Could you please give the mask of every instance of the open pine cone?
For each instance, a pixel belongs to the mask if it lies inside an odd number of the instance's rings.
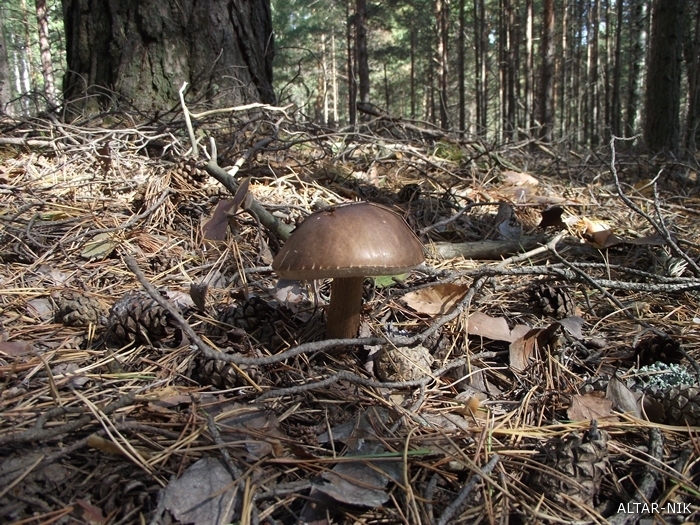
[[[167,311],[158,304],[151,296],[144,292],[130,292],[115,303],[111,310],[108,324],[112,339],[119,344],[134,342],[151,345],[155,342],[169,337],[173,335],[177,327],[175,322]]]
[[[543,450],[545,456],[542,463],[550,468],[543,470],[538,470],[533,473],[530,479],[532,487],[539,487],[546,496],[555,501],[562,503],[566,501],[561,495],[565,494],[571,499],[593,507],[594,501],[599,491],[603,477],[608,468],[608,453],[607,446],[608,434],[604,431],[598,429],[594,421],[582,437],[578,432],[573,432],[562,438],[553,438],[544,445]]]
[[[91,324],[104,324],[106,317],[106,309],[95,299],[76,292],[65,292],[58,298],[58,309],[55,316],[57,322],[61,322],[65,325],[78,327],[87,326]]]

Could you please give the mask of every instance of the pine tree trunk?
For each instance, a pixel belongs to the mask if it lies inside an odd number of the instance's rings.
[[[84,0],[63,0],[63,6],[67,51],[68,71],[64,80],[65,98],[73,102],[77,109],[91,111],[107,107],[115,102],[130,105],[142,111],[166,110],[178,104],[178,93],[184,81],[189,84],[189,97],[196,101],[210,101],[221,107],[258,101],[270,103],[275,100],[272,84],[272,62],[274,51],[269,0],[182,0],[175,2],[150,0],[145,2],[88,2]]]
[[[58,105],[56,95],[53,66],[50,47],[49,34],[48,13],[47,11],[46,0],[36,0],[35,4],[38,27],[40,51],[40,58],[44,83],[44,93],[49,104],[53,106]]]
[[[600,0],[593,0],[593,5],[590,11],[591,15],[591,21],[590,25],[591,31],[590,45],[589,78],[591,92],[589,110],[589,144],[596,147],[599,143],[600,123],[600,106],[599,73],[599,37],[600,15]]]
[[[487,55],[488,47],[484,0],[474,0],[475,56],[475,83],[476,105],[476,133],[480,136],[485,138],[487,134],[488,87],[487,70]]]
[[[410,35],[410,111],[411,111],[410,115],[411,119],[416,119],[416,92],[415,88],[416,78],[416,73],[415,60],[417,40],[415,26],[412,26]]]
[[[526,35],[525,52],[526,52],[524,73],[525,81],[524,94],[526,127],[528,128],[528,137],[533,131],[535,118],[534,111],[534,64],[533,41],[533,0],[526,0]]]
[[[448,9],[448,4],[447,0],[435,0],[434,8],[435,12],[436,31],[437,41],[436,60],[438,67],[439,97],[439,107],[441,127],[445,130],[449,128],[449,119],[447,110],[448,102],[448,89],[447,91],[449,69],[448,52],[448,30],[449,26]]]
[[[625,3],[620,0],[617,0],[615,35],[615,43],[613,72],[611,102],[611,130],[613,135],[620,136],[621,130],[621,98],[620,94],[622,63],[621,59],[622,37],[622,24],[624,13],[623,8]]]
[[[332,74],[331,72],[333,97],[332,108],[333,120],[332,125],[337,126],[339,122],[338,103],[338,74],[336,58],[336,51],[335,30],[331,35],[331,60]]]
[[[560,65],[557,69],[559,78],[558,89],[559,116],[557,120],[559,124],[558,129],[558,135],[562,137],[568,137],[569,133],[570,123],[569,119],[572,100],[569,95],[568,91],[570,85],[568,73],[569,69],[568,54],[568,34],[570,22],[569,19],[569,11],[568,6],[564,5],[562,15],[561,42],[561,52]]]
[[[367,19],[366,0],[356,0],[355,24],[356,30],[356,64],[359,83],[359,102],[365,104],[369,104],[370,100],[370,73],[368,60],[367,39]]]
[[[346,7],[346,17],[347,21],[346,30],[347,52],[347,70],[348,92],[348,117],[350,125],[356,124],[356,116],[357,82],[355,74],[355,58],[353,34],[353,29],[355,25],[355,17],[350,15],[350,2],[353,0],[347,0]]]
[[[695,13],[694,34],[692,38],[687,39],[685,47],[688,83],[688,114],[686,128],[685,144],[687,149],[691,152],[697,152],[700,147],[700,6],[695,5]]]
[[[516,84],[518,65],[518,50],[520,46],[519,37],[519,28],[516,21],[515,7],[511,0],[508,0],[508,49],[507,60],[508,64],[507,75],[507,122],[506,135],[509,139],[513,139],[517,126]]]
[[[650,46],[650,58],[648,68],[645,104],[645,113],[644,140],[647,147],[654,153],[665,149],[672,152],[677,151],[679,147],[680,129],[680,93],[683,29],[685,6],[685,0],[656,0],[653,7],[652,22],[652,32]]]
[[[554,56],[555,52],[554,39],[554,0],[544,0],[543,7],[543,20],[541,38],[541,49],[542,61],[539,97],[540,129],[539,137],[546,142],[552,142],[552,137],[554,110]]]
[[[465,80],[465,33],[466,29],[465,10],[465,0],[459,0],[459,23],[458,48],[458,61],[457,65],[458,71],[458,87],[459,109],[459,129],[460,137],[464,137],[466,122],[466,103]]]
[[[627,103],[625,113],[625,123],[624,136],[628,137],[636,134],[638,106],[640,97],[639,92],[639,81],[643,65],[644,59],[643,47],[646,40],[644,0],[631,0],[630,11],[631,26],[630,35],[631,48],[629,52],[629,62],[630,66],[627,81]]]
[[[4,19],[4,8],[0,6],[0,114],[4,114],[13,116],[14,112],[12,107],[9,103],[12,98],[12,88],[10,72],[10,64],[5,35],[6,27]]]

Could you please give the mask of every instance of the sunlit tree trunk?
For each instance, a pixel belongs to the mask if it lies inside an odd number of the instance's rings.
[[[677,151],[679,147],[680,129],[680,94],[683,30],[685,6],[685,0],[655,0],[653,8],[650,53],[646,86],[644,140],[647,147],[652,151],[660,151],[666,149],[670,151]]]
[[[525,125],[528,130],[526,134],[531,135],[535,120],[534,111],[534,64],[533,41],[533,0],[526,0],[525,45],[524,75],[525,79],[524,94],[524,101]]]
[[[331,54],[332,76],[331,74],[332,82],[332,90],[333,94],[332,103],[333,126],[338,125],[339,120],[338,107],[338,97],[339,93],[338,88],[338,72],[336,58],[336,50],[335,31],[333,31],[331,35]]]
[[[23,72],[22,74],[23,90],[26,94],[34,91],[33,74],[33,70],[31,56],[31,42],[30,33],[29,14],[25,0],[21,0],[21,10],[24,33],[24,45],[22,46],[23,56]]]
[[[12,88],[10,68],[10,61],[5,34],[4,8],[0,6],[0,114],[4,114],[12,116],[14,112],[12,107],[9,103],[12,98]]]
[[[49,27],[46,0],[35,0],[36,13],[38,25],[38,29],[40,49],[40,56],[42,73],[44,81],[44,93],[49,104],[53,106],[57,105],[55,84],[49,37]]]
[[[474,17],[475,39],[474,47],[475,51],[475,87],[476,109],[476,132],[479,136],[486,137],[487,133],[488,82],[487,75],[487,41],[485,11],[484,0],[474,0]]]

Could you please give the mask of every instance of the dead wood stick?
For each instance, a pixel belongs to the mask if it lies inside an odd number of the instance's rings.
[[[278,239],[285,242],[289,237],[293,228],[277,218],[266,209],[255,199],[253,198],[247,208],[255,214],[263,225]],[[234,196],[238,188],[238,183],[232,175],[217,164],[216,157],[216,147],[213,139],[211,142],[211,159],[205,167],[206,171],[219,182]],[[251,157],[255,152],[269,144],[275,139],[268,137],[259,141],[239,159],[235,166],[236,172],[243,163]]]
[[[95,420],[93,414],[86,414],[71,422],[56,427],[48,428],[42,428],[47,418],[39,418],[35,427],[16,434],[12,434],[0,437],[0,446],[17,443],[22,443],[32,441],[44,441],[54,437],[73,432]],[[119,409],[131,405],[135,400],[137,393],[133,392],[123,396],[104,407],[101,412],[105,415],[109,415]],[[53,413],[58,414],[63,412],[63,409],[59,408]]]
[[[474,242],[457,243],[439,242],[428,246],[428,251],[432,256],[443,259],[449,259],[461,256],[467,258],[479,260],[499,260],[505,255],[530,250],[536,247],[541,242],[542,237],[536,236],[531,237],[526,237],[516,240],[486,240]]]

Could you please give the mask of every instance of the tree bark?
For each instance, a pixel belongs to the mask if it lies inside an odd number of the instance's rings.
[[[10,73],[10,68],[9,55],[7,51],[7,45],[5,35],[5,31],[4,8],[0,7],[0,114],[4,114],[12,116],[14,112],[11,105],[9,104],[12,97],[12,87]]]
[[[416,92],[415,88],[416,80],[416,53],[417,39],[415,26],[411,26],[410,33],[410,115],[411,119],[416,119]]]
[[[357,86],[357,80],[355,74],[355,59],[353,34],[353,30],[355,23],[355,16],[350,14],[350,4],[352,0],[346,0],[346,17],[347,21],[346,28],[347,75],[348,89],[348,118],[350,126],[356,123],[357,108],[356,110]]]
[[[487,73],[487,48],[488,44],[486,32],[485,4],[484,0],[473,0],[474,7],[475,51],[475,83],[476,105],[476,133],[480,136],[485,138],[487,135],[488,86]]]
[[[621,55],[622,45],[622,24],[624,13],[623,8],[625,3],[621,0],[617,0],[615,35],[615,43],[611,102],[611,122],[610,122],[612,134],[616,136],[620,136],[621,130],[621,93],[620,93],[622,65]]]
[[[600,14],[600,0],[593,0],[593,4],[590,12],[591,20],[590,25],[589,62],[588,73],[591,91],[589,99],[589,111],[587,120],[589,132],[588,135],[588,141],[591,146],[597,146],[599,142],[600,99],[599,92],[599,36]]]
[[[665,150],[675,152],[679,149],[680,127],[680,93],[683,29],[685,6],[685,0],[655,0],[652,17],[652,28],[645,103],[645,112],[644,141],[648,149],[654,152]]]
[[[370,73],[368,61],[367,38],[367,17],[366,0],[356,0],[355,26],[356,30],[356,64],[359,83],[359,102],[365,104],[369,104],[370,100]]]
[[[625,120],[624,137],[632,136],[636,134],[637,117],[639,101],[639,81],[643,65],[644,58],[643,49],[646,41],[644,0],[631,0],[630,9],[630,16],[631,22],[630,37],[631,47],[629,51],[629,55],[630,65],[627,80],[627,101],[625,113]]]
[[[695,5],[695,10],[694,35],[686,40],[685,50],[688,84],[688,112],[685,136],[685,145],[688,150],[692,152],[698,151],[700,144],[700,6]]]
[[[552,142],[552,135],[554,115],[554,56],[555,52],[554,39],[554,0],[544,0],[541,48],[542,62],[539,96],[540,138],[546,142]]]
[[[35,0],[36,15],[38,24],[39,43],[40,47],[40,58],[44,83],[44,93],[48,102],[52,106],[58,106],[56,95],[54,76],[49,37],[49,27],[46,0]]]
[[[81,110],[91,111],[109,107],[116,102],[129,104],[141,111],[167,110],[178,103],[178,94],[183,82],[189,82],[189,97],[197,101],[215,101],[217,105],[234,105],[257,101],[271,103],[276,100],[272,87],[272,62],[274,51],[269,0],[189,0],[101,2],[85,0],[62,0],[67,48],[68,71],[64,80],[65,99],[73,102]]]
[[[447,88],[448,82],[449,65],[448,56],[448,29],[449,25],[448,12],[448,0],[435,0],[434,10],[435,9],[436,32],[437,40],[436,61],[438,65],[439,101],[440,120],[442,129],[447,130],[449,127],[449,120],[447,108],[448,102],[448,92]]]
[[[535,118],[534,115],[534,80],[533,76],[534,66],[533,41],[533,0],[526,0],[525,45],[525,66],[524,71],[525,83],[524,90],[525,116],[528,137],[533,131]]]
[[[459,23],[458,48],[458,61],[457,65],[458,71],[458,87],[459,109],[459,134],[463,138],[466,125],[466,104],[465,81],[465,33],[466,29],[465,14],[465,0],[459,0]]]

